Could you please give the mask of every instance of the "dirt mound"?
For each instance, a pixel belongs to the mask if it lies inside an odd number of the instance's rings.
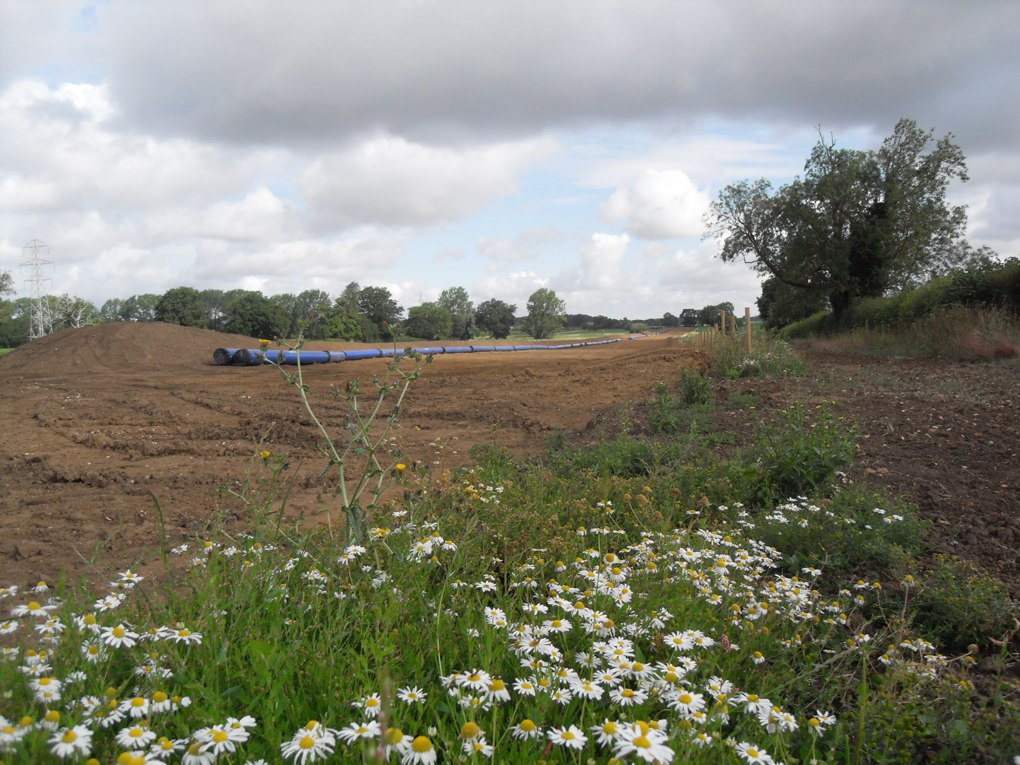
[[[86,373],[95,371],[187,367],[212,364],[214,349],[221,347],[258,348],[258,341],[248,337],[162,323],[114,322],[96,326],[64,331],[31,342],[0,358],[0,373],[25,372],[48,374]]]

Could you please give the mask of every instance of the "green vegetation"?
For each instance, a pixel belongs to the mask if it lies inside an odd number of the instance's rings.
[[[993,584],[959,570],[928,574],[917,588],[902,585],[924,530],[910,507],[847,482],[836,469],[852,456],[853,429],[823,409],[760,413],[759,441],[724,458],[711,448],[719,434],[694,428],[640,435],[624,420],[622,432],[576,446],[560,431],[547,454],[522,460],[494,442],[472,447],[473,464],[452,474],[424,462],[403,463],[388,430],[399,415],[399,398],[421,363],[407,372],[397,359],[363,410],[357,382],[343,392],[355,425],[338,435],[327,433],[321,482],[326,508],[338,500],[348,522],[312,526],[285,511],[290,486],[307,478],[287,455],[258,449],[242,482],[230,482],[196,538],[175,547],[160,543],[161,576],[107,572],[109,594],[72,582],[0,590],[11,610],[0,665],[0,741],[6,762],[55,762],[61,759],[136,762],[130,751],[171,751],[170,762],[377,762],[646,762],[1005,762],[1020,750],[1020,711],[1014,686],[994,677],[979,691],[968,670],[976,656],[941,656],[937,636],[968,635],[991,657],[1013,627],[981,615],[982,608],[1016,609]],[[653,407],[695,411],[713,406],[701,379],[685,373],[674,386],[657,386]],[[287,375],[304,401],[307,389],[299,375]],[[784,488],[806,496],[780,497]]]
[[[878,151],[841,150],[821,136],[805,165],[804,175],[774,192],[768,180],[744,181],[723,188],[707,217],[708,235],[720,241],[722,261],[743,260],[761,273],[785,285],[784,289],[766,290],[763,316],[789,302],[795,290],[811,305],[823,298],[840,319],[860,300],[917,285],[967,263],[988,261],[992,253],[987,250],[973,251],[965,240],[966,208],[948,203],[947,190],[953,179],[968,180],[964,154],[949,135],[935,141],[934,131],[923,131],[913,120],[901,119]]]
[[[565,310],[565,303],[556,296],[555,292],[546,288],[539,288],[529,298],[527,306],[528,314],[522,325],[522,331],[536,339],[547,339],[562,327]]]

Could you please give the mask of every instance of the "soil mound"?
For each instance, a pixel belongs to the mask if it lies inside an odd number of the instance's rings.
[[[42,374],[75,372],[80,373],[115,370],[171,368],[205,366],[213,364],[213,351],[219,347],[242,348],[258,348],[258,341],[248,337],[155,322],[112,322],[97,326],[63,331],[25,344],[0,359],[0,373],[29,372]]]

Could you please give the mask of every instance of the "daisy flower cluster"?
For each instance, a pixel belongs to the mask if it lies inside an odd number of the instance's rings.
[[[144,579],[133,571],[122,572],[90,607],[73,613],[42,584],[26,591],[7,586],[0,597],[12,604],[2,630],[25,644],[2,649],[17,686],[0,706],[0,752],[29,751],[56,761],[115,756],[127,761],[196,764],[244,761],[248,753],[301,764],[354,757],[423,765],[451,759],[537,761],[556,748],[572,756],[664,764],[702,756],[758,763],[778,762],[798,748],[812,747],[838,723],[831,711],[789,709],[767,672],[772,664],[868,649],[871,636],[852,629],[849,615],[875,583],[852,583],[830,601],[816,587],[823,570],[805,566],[797,577],[778,573],[781,553],[751,537],[749,524],[659,533],[629,533],[610,527],[572,529],[550,548],[504,558],[498,532],[468,525],[473,537],[460,536],[456,519],[414,523],[398,509],[389,526],[371,528],[364,543],[341,548],[270,543],[240,533],[229,542],[197,541],[174,548],[187,564],[182,575],[205,599],[200,620],[147,626],[131,598]],[[254,705],[274,674],[256,669],[279,655],[276,645],[293,645],[307,692],[292,706],[319,719],[296,720],[278,703],[270,725]],[[933,677],[944,659],[926,642],[905,640],[888,648],[880,661]],[[232,682],[250,689],[231,702],[204,689],[197,704],[183,692],[230,661],[245,669]],[[421,655],[408,656],[403,641],[420,638]],[[224,639],[223,626],[243,619],[231,639]],[[797,513],[825,512],[796,502]],[[274,634],[273,644],[252,634]]]

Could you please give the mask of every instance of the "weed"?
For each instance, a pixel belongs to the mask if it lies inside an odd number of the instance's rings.
[[[1020,605],[1011,599],[1007,589],[1001,582],[981,573],[968,561],[956,558],[941,557],[939,562],[922,580],[912,603],[916,611],[914,622],[919,629],[950,651],[963,651],[971,644],[987,646],[991,639],[1000,639],[1017,630],[1017,619],[1020,615]]]
[[[761,478],[759,498],[779,500],[805,495],[827,495],[831,490],[836,473],[850,465],[856,450],[856,431],[824,407],[810,409],[799,403],[794,404],[775,414],[772,420],[759,419],[755,426],[755,444],[745,451],[744,456],[759,469]]]
[[[725,406],[727,410],[735,410],[747,408],[754,409],[758,407],[762,404],[762,400],[758,395],[735,392],[731,392],[727,400]]]

